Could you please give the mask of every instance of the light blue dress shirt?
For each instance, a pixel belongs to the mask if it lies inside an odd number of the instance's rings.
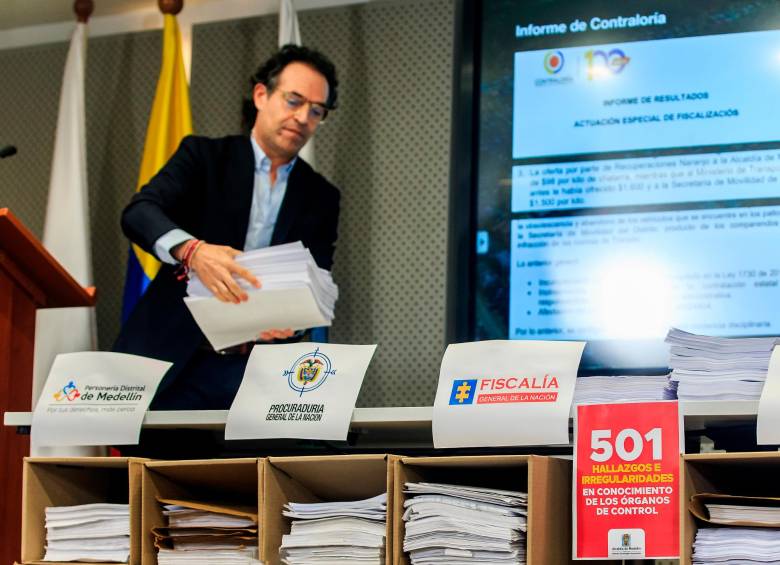
[[[278,168],[275,181],[271,183],[271,162],[252,136],[250,137],[255,159],[254,185],[247,232],[244,247],[245,251],[262,248],[269,246],[283,200],[286,192],[289,175],[295,163],[296,157],[289,163]],[[157,240],[154,245],[154,250],[157,256],[161,261],[171,264],[178,264],[169,251],[176,246],[194,237],[184,230],[176,228],[166,233]]]

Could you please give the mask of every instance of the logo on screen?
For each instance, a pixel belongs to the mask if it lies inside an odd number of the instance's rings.
[[[624,533],[621,538],[621,543],[622,547],[630,547],[631,543],[631,537],[630,533]]]
[[[454,380],[453,383],[449,405],[462,405],[473,404],[474,399],[477,387],[477,379],[472,380]]]
[[[588,50],[584,55],[586,60],[587,68],[587,76],[588,80],[594,80],[619,74],[623,71],[630,61],[630,59],[623,50],[615,48],[608,51],[598,50]]]
[[[63,387],[59,390],[55,392],[53,396],[56,401],[66,400],[70,402],[75,400],[81,396],[79,391],[75,383],[75,381],[71,380]]]
[[[308,353],[298,358],[287,370],[283,371],[283,376],[287,377],[289,387],[301,396],[305,393],[315,390],[324,384],[328,376],[335,375],[336,370],[332,368],[331,360],[317,348],[312,352]]]
[[[559,73],[562,69],[564,65],[564,57],[561,51],[548,51],[544,57],[544,67],[548,74],[555,74]]]

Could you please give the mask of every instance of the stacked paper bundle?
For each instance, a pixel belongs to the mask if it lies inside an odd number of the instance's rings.
[[[262,286],[258,290],[241,278],[236,279],[239,285],[247,291],[249,300],[238,305],[220,303],[198,277],[196,272],[191,273],[185,303],[206,337],[215,349],[220,349],[241,343],[256,340],[260,332],[271,329],[289,329],[297,330],[331,325],[339,289],[333,281],[330,272],[317,266],[309,250],[300,241],[256,250],[236,256],[236,262],[247,269],[260,280]]]
[[[411,496],[404,502],[405,510],[403,518],[406,523],[404,550],[409,553],[412,565],[445,563],[449,565],[470,564],[525,564],[526,548],[527,508],[528,497],[526,493],[455,485],[422,482],[418,483],[406,483],[405,493]]]
[[[385,560],[385,540],[387,513],[387,495],[385,493],[369,499],[347,502],[305,503],[287,503],[283,515],[293,519],[290,534],[283,536],[280,552],[282,563],[289,565],[326,565],[335,564],[344,565],[383,564]]]
[[[678,383],[678,399],[683,400],[758,400],[761,394],[773,348],[780,340],[774,337],[766,338],[729,338],[702,336],[689,333],[674,328],[669,331],[665,341],[670,344],[670,354],[671,380]]]
[[[583,404],[671,400],[676,398],[675,392],[669,386],[669,375],[651,376],[634,375],[630,376],[593,376],[576,378],[573,404]]]
[[[780,531],[772,528],[724,527],[720,528],[702,528],[697,531],[693,547],[692,562],[696,564],[727,564],[732,565],[747,564],[780,564]]]
[[[167,518],[168,526],[161,528],[153,528],[152,532],[158,552],[157,560],[159,565],[196,563],[226,565],[240,565],[259,564],[257,546],[258,533],[257,526],[257,515],[253,509],[230,506],[177,501],[161,500],[168,503],[163,505],[163,515]]]
[[[261,280],[261,289],[253,288],[244,278],[237,278],[238,284],[248,292],[283,290],[306,287],[310,288],[324,315],[332,319],[336,300],[338,296],[338,288],[333,280],[330,272],[317,266],[309,250],[300,241],[292,243],[274,246],[246,252],[236,257],[236,262]],[[188,283],[187,295],[195,297],[212,297],[213,293],[206,288],[194,271]]]
[[[693,496],[689,505],[689,509],[693,515],[705,524],[697,532],[693,548],[693,563],[731,564],[780,563],[780,499],[769,497],[749,497],[724,494],[699,493]],[[706,527],[710,524],[722,525],[726,527]]]
[[[780,507],[725,504],[707,503],[705,505],[709,513],[710,519],[713,523],[726,524],[738,522],[751,522],[757,524],[772,526],[776,526],[780,525]]]
[[[130,547],[130,529],[129,506],[125,504],[96,503],[74,506],[52,507],[45,508],[45,522],[47,531],[45,561],[67,561],[128,562]]]

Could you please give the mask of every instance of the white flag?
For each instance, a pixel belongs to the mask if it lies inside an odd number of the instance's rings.
[[[297,16],[291,0],[280,0],[279,40],[279,47],[289,44],[301,45],[302,44],[299,26]],[[299,154],[312,168],[315,168],[314,141],[312,137],[301,150]]]
[[[64,70],[54,147],[48,200],[43,235],[43,245],[82,286],[90,286],[93,280],[91,260],[86,151],[85,110],[85,70],[87,39],[86,23],[78,23],[72,37]],[[36,321],[34,370],[32,398],[36,403],[57,353],[94,350],[96,345],[95,308],[80,307],[38,310]]]
[[[301,45],[301,38],[297,15],[292,4],[292,0],[280,0],[279,44],[279,47],[289,44]]]

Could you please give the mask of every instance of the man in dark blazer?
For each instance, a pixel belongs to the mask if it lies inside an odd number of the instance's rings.
[[[211,349],[182,300],[186,293],[186,280],[180,275],[186,266],[196,272],[203,283],[222,301],[238,303],[249,298],[235,280],[240,276],[257,288],[263,284],[234,260],[241,251],[301,240],[321,268],[331,269],[339,210],[339,191],[297,155],[330,110],[335,109],[337,83],[334,66],[321,53],[302,47],[286,46],[262,65],[253,77],[253,104],[257,111],[251,135],[220,138],[186,137],[170,160],[150,182],[135,194],[122,216],[122,230],[135,243],[163,261],[161,269],[125,323],[113,350],[170,361],[174,364],[164,378],[152,404],[152,409],[228,409],[240,384],[252,343],[216,353]],[[257,336],[264,342],[294,338],[290,330],[278,329]]]

